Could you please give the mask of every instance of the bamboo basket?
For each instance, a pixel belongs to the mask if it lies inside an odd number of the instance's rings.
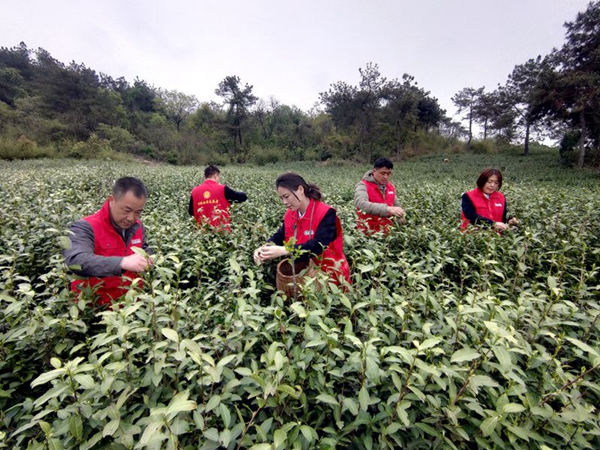
[[[276,273],[276,288],[281,291],[289,298],[294,298],[294,287],[296,288],[296,296],[299,296],[300,287],[304,282],[306,277],[312,277],[316,276],[316,271],[314,262],[311,260],[299,262],[295,262],[294,266],[296,277],[296,284],[294,285],[294,273],[291,260],[288,258],[278,262]]]

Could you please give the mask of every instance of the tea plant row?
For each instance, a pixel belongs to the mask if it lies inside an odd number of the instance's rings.
[[[0,164],[0,215],[0,448],[249,448],[260,449],[283,448],[598,448],[600,444],[600,304],[598,270],[600,259],[600,188],[598,176],[553,166],[554,155],[530,157],[460,155],[446,163],[434,156],[397,164],[393,177],[408,220],[387,237],[367,237],[354,230],[353,188],[367,167],[301,164],[265,167],[223,167],[223,181],[248,193],[250,200],[232,210],[233,232],[227,235],[200,232],[186,211],[190,191],[201,179],[201,169],[133,164],[32,161]],[[75,303],[68,288],[72,275],[65,269],[62,255],[70,222],[97,210],[109,192],[112,181],[122,175],[137,175],[148,185],[150,196],[143,218],[155,255],[156,265],[126,297],[123,308],[98,313],[84,299]],[[293,169],[319,185],[342,219],[354,286],[345,293],[333,286],[317,289],[319,280],[309,283],[299,301],[288,300],[274,290],[275,262],[255,267],[251,254],[280,224],[284,213],[273,186],[277,174]],[[460,194],[471,188],[481,168],[495,164],[503,169],[509,207],[523,225],[500,237],[488,231],[463,235],[458,231]]]

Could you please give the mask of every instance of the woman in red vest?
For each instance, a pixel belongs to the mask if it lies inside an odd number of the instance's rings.
[[[340,221],[334,209],[320,201],[321,193],[316,185],[307,183],[300,175],[293,173],[285,173],[277,178],[276,185],[277,192],[283,203],[287,208],[282,226],[268,241],[275,245],[263,245],[254,252],[254,260],[258,264],[266,260],[290,255],[283,243],[293,240],[294,247],[305,251],[296,260],[301,261],[312,258],[314,262],[330,275],[333,281],[338,285],[343,278],[350,283],[349,266],[343,251],[343,233]]]
[[[506,201],[504,196],[499,190],[502,186],[502,175],[500,171],[496,169],[490,168],[483,171],[479,176],[477,180],[477,188],[467,192],[462,195],[462,216],[461,231],[466,231],[469,224],[474,225],[486,225],[492,228],[499,233],[508,229],[509,225],[517,225],[519,222],[515,217],[507,219]]]

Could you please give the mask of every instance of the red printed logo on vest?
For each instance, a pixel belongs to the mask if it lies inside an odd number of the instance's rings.
[[[203,195],[204,198],[206,199],[210,198],[211,195],[209,191],[205,191]]]

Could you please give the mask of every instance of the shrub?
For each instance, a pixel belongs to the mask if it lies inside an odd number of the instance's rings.
[[[248,162],[255,164],[259,166],[263,166],[267,164],[273,164],[285,160],[285,156],[286,150],[269,146],[265,147],[257,145],[252,145],[249,152],[248,158]]]
[[[104,124],[99,124],[98,128],[96,133],[99,139],[107,141],[111,149],[118,152],[131,153],[139,153],[140,145],[130,133],[129,131],[120,127],[112,126]]]
[[[492,154],[497,153],[497,146],[493,140],[488,139],[486,140],[472,140],[470,146],[469,151],[474,154]]]
[[[96,134],[92,134],[86,142],[81,141],[74,143],[71,147],[66,149],[66,156],[71,158],[82,159],[98,159],[119,160],[121,161],[134,159],[130,156],[123,153],[115,152],[110,146],[109,142],[105,139],[99,138]]]
[[[0,137],[0,159],[10,160],[21,159],[30,159],[48,157],[54,157],[56,154],[55,150],[49,146],[39,146],[33,141],[24,136],[20,136],[17,140],[9,137]]]

